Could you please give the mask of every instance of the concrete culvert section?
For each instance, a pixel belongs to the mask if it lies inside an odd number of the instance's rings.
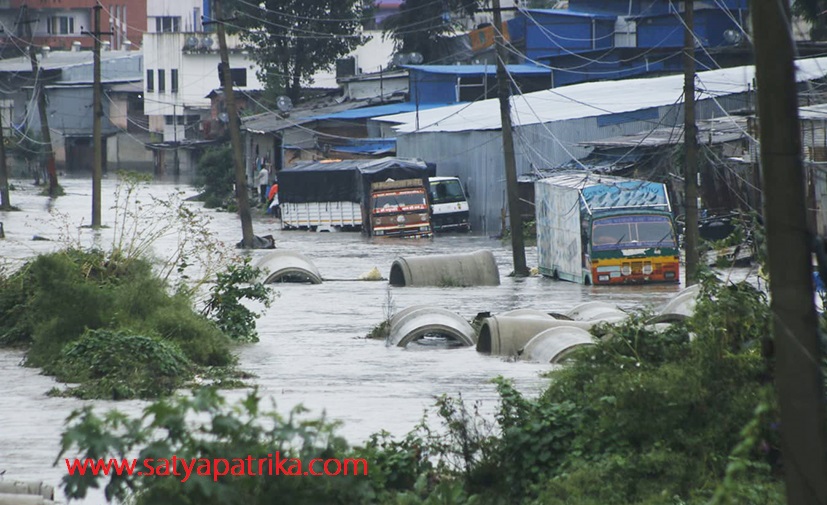
[[[427,337],[443,338],[463,347],[473,346],[476,342],[476,335],[472,326],[460,316],[455,313],[439,307],[420,305],[405,308],[391,319],[388,340],[388,345],[403,347]]]
[[[541,332],[552,328],[565,326],[578,328],[588,332],[592,327],[606,319],[599,319],[587,321],[559,320],[543,313],[535,314],[530,313],[516,316],[502,315],[489,317],[484,320],[480,329],[476,348],[478,352],[495,355],[506,356],[514,356],[535,336]]]
[[[617,322],[626,318],[627,314],[612,304],[598,301],[593,301],[581,304],[568,311],[566,314],[573,320],[578,321],[594,321]]]
[[[499,271],[494,257],[491,251],[484,250],[465,254],[437,255],[414,257],[399,257],[392,264],[389,279],[390,284],[394,286],[440,286],[444,287],[495,286],[500,284]]]
[[[299,283],[322,284],[322,278],[315,264],[308,258],[302,254],[294,251],[278,250],[265,256],[255,265],[266,272],[265,284],[281,282]]]
[[[543,363],[558,364],[565,360],[576,349],[588,345],[594,345],[594,340],[590,333],[584,329],[572,326],[560,326],[543,331],[535,336],[526,344],[521,353],[521,358],[525,360]]]
[[[669,314],[676,315],[682,315],[690,318],[694,312],[697,297],[700,292],[700,286],[696,284],[681,291],[667,303],[664,307],[659,310],[659,315],[665,315]]]

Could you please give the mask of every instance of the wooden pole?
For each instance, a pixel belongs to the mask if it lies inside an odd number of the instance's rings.
[[[699,263],[698,251],[699,233],[698,210],[698,145],[695,109],[695,40],[693,32],[694,22],[694,0],[685,0],[684,22],[686,26],[684,32],[684,111],[685,181],[685,228],[684,235],[685,257],[685,282],[688,286],[696,283]]]
[[[815,310],[811,254],[812,236],[806,227],[805,187],[794,63],[794,44],[791,36],[789,4],[787,0],[770,1],[753,0],[750,4],[754,37],[758,99],[761,165],[763,169],[764,211],[767,239],[769,280],[773,330],[776,383],[780,408],[781,457],[784,469],[787,503],[797,505],[823,505],[827,503],[827,436],[825,432],[825,400],[821,370],[822,352],[819,345],[818,322]]]
[[[519,207],[519,199],[510,104],[510,82],[505,67],[506,53],[504,45],[505,41],[500,31],[502,27],[501,9],[499,0],[493,0],[493,15],[495,28],[494,32],[497,61],[497,78],[501,120],[507,195],[511,236],[514,275],[518,277],[528,276],[529,272],[526,263],[522,220]]]
[[[242,248],[252,248],[254,239],[247,184],[243,161],[242,145],[240,134],[240,124],[234,99],[233,84],[224,26],[220,18],[221,14],[220,0],[215,0],[215,13],[221,63],[221,69],[223,88],[229,120],[229,126],[235,172],[237,204],[242,226]]]

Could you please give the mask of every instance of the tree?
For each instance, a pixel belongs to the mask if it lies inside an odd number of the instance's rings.
[[[827,0],[794,0],[792,3],[792,13],[808,21],[812,24],[810,33],[812,40],[823,40],[827,35]]]
[[[424,62],[431,62],[450,53],[450,40],[460,27],[453,19],[459,16],[470,16],[477,12],[488,0],[445,0],[441,1],[427,0],[405,0],[398,13],[387,18],[383,23],[385,36],[394,39],[395,51],[403,53],[418,53],[422,55]]]
[[[362,20],[371,10],[360,0],[265,0],[257,5],[239,0],[230,2],[238,17],[233,24],[241,28],[240,35],[259,66],[258,76],[264,83],[268,91],[287,95],[294,100],[300,99],[301,85],[312,83],[312,77],[317,71],[329,69],[340,58],[368,40],[360,34]]]

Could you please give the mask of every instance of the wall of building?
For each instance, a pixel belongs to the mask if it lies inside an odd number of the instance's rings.
[[[144,36],[144,80],[145,112],[149,117],[198,114],[209,118],[211,103],[207,96],[212,90],[220,87],[218,68],[220,57],[217,50],[218,46],[215,35],[200,33],[151,33]],[[238,51],[232,51],[230,55],[230,68],[246,68],[247,85],[235,87],[242,90],[256,90],[264,88],[256,74],[256,67],[249,55]],[[209,36],[214,41],[210,49],[185,50],[188,37],[197,37],[200,41]],[[227,36],[228,47],[232,49],[240,46],[239,38]],[[173,93],[171,80],[174,68],[178,73],[178,90]],[[153,131],[162,132],[164,123],[151,119],[150,124]],[[164,70],[165,90],[160,92],[158,70]],[[147,90],[147,73],[152,73],[154,81],[154,90]],[[185,118],[180,118],[182,124]]]

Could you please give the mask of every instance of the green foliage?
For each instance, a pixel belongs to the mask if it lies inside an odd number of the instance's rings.
[[[481,0],[445,0],[437,3],[432,0],[404,0],[398,13],[387,18],[383,23],[384,36],[394,39],[395,51],[402,53],[416,52],[422,55],[425,63],[446,62],[445,58],[450,56],[453,51],[450,39],[464,29],[456,18],[472,15],[489,2]]]
[[[269,308],[271,301],[271,289],[260,281],[256,281],[263,275],[261,269],[251,266],[249,258],[244,258],[240,263],[230,265],[225,272],[220,272],[212,289],[210,297],[203,312],[206,315],[212,317],[218,326],[225,334],[238,341],[257,342],[258,338],[255,327],[255,319],[259,316],[240,302],[245,299],[260,302]]]
[[[228,145],[218,147],[213,147],[206,150],[199,159],[196,167],[197,175],[194,181],[194,185],[203,191],[203,197],[205,201],[205,207],[210,208],[218,207],[231,195],[235,179],[232,150]]]
[[[82,398],[110,398],[114,400],[129,398],[151,398],[170,393],[179,388],[192,376],[192,365],[175,344],[161,339],[121,331],[103,330],[88,330],[77,340],[64,346],[58,358],[47,367],[46,371],[62,382],[81,383],[78,387],[68,389],[68,394]]]
[[[230,7],[239,17],[233,24],[241,30],[240,35],[259,67],[259,77],[267,89],[278,94],[285,94],[295,101],[300,98],[301,86],[312,82],[312,76],[320,70],[330,69],[337,60],[368,40],[360,35],[360,23],[370,12],[369,3],[358,0],[265,0],[259,4],[232,0]]]
[[[756,418],[756,405],[773,405],[771,379],[761,348],[769,333],[770,313],[765,295],[746,284],[723,285],[711,276],[705,276],[694,317],[661,331],[647,324],[650,314],[640,313],[617,325],[602,324],[593,329],[598,344],[577,350],[572,364],[551,373],[551,386],[537,399],[523,397],[508,380],[496,380],[502,404],[496,418],[496,436],[486,429],[480,415],[468,412],[461,401],[440,400],[437,405],[444,429],[437,435],[423,426],[400,442],[374,441],[374,458],[405,479],[380,481],[380,489],[405,489],[395,494],[398,503],[413,496],[420,500],[428,500],[440,485],[457,484],[467,494],[459,498],[494,504],[518,503],[600,505],[706,503],[715,495],[719,503],[780,503],[778,469],[767,448],[776,446],[771,407],[763,407]]]
[[[73,374],[66,371],[67,352],[74,348],[76,364],[91,355],[77,350],[102,341],[110,334],[121,335],[121,329],[127,334],[162,339],[177,352],[179,348],[195,364],[207,366],[232,364],[234,360],[229,347],[230,341],[211,321],[193,311],[191,298],[182,293],[169,295],[166,283],[155,275],[151,264],[143,259],[128,260],[96,250],[67,249],[62,251],[39,256],[11,275],[0,279],[0,345],[26,346],[28,350],[26,361],[27,365],[44,367],[47,373],[55,373],[64,378]],[[111,373],[111,390],[93,383],[83,387],[76,393],[88,398],[98,393],[107,398],[132,394],[144,397],[168,393],[172,386],[164,380],[147,383],[147,387],[120,388],[119,383],[129,381],[117,377],[113,369],[103,369]],[[143,366],[139,355],[131,353],[128,346],[134,342],[121,336],[119,342],[124,345],[110,349],[122,353],[112,358],[134,361],[134,367]],[[103,380],[91,370],[88,379],[93,382]],[[88,334],[88,330],[112,330],[108,332]],[[84,339],[82,347],[68,347]],[[155,394],[148,391],[149,387],[155,388]]]
[[[103,484],[107,499],[124,501],[128,499],[137,504],[176,503],[189,504],[214,503],[245,505],[256,503],[325,504],[372,503],[374,495],[368,477],[362,473],[322,477],[259,475],[259,458],[299,458],[305,467],[314,458],[344,458],[359,457],[336,432],[337,425],[323,419],[304,419],[301,408],[294,409],[286,419],[274,410],[263,410],[258,392],[252,391],[239,404],[229,405],[211,388],[201,388],[189,396],[157,401],[145,409],[143,417],[131,418],[114,411],[99,416],[90,406],[74,412],[69,418],[62,437],[61,450],[54,464],[63,467],[63,457],[98,458],[153,458],[156,464],[154,477],[118,475],[111,471],[109,476],[64,475],[63,486],[67,499],[80,499],[87,495],[89,488]],[[161,458],[171,459],[173,455],[188,462],[195,458],[223,458],[235,465],[234,458],[252,457],[254,475],[230,475],[214,477],[210,475],[170,475],[171,468],[160,463]],[[362,467],[370,475],[369,461],[361,461]],[[177,472],[185,474],[180,463]]]

